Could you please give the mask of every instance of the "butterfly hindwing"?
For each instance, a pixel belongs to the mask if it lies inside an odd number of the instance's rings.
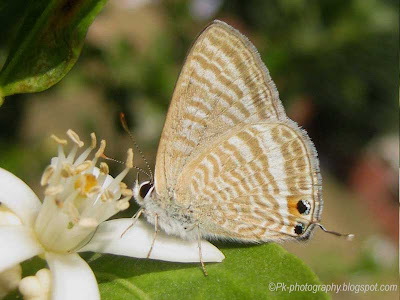
[[[322,203],[321,196],[321,182],[317,157],[313,146],[306,134],[292,120],[283,122],[261,122],[233,128],[194,160],[186,165],[178,179],[176,200],[184,206],[190,205],[197,214],[201,226],[210,236],[227,237],[250,241],[282,240],[292,237],[299,237],[297,225],[303,226],[301,234],[305,232],[310,224],[319,221]]]

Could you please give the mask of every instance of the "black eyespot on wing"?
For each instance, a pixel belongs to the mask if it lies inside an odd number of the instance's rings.
[[[144,184],[140,187],[139,194],[142,198],[146,198],[145,197],[149,191],[151,189],[152,185],[151,183],[146,183]]]
[[[303,224],[301,223],[299,223],[295,226],[294,231],[297,235],[301,235],[304,231],[305,228]]]
[[[301,200],[297,202],[297,209],[301,215],[302,214],[308,215],[310,213],[311,207],[310,203],[308,201],[304,200]]]

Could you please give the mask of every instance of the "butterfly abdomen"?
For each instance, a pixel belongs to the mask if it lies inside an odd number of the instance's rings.
[[[160,201],[154,196],[151,198],[146,198],[144,202],[145,215],[148,222],[154,225],[156,216],[157,214],[157,225],[168,234],[175,235],[187,240],[196,240],[198,237],[198,220],[194,217],[192,209],[189,207],[184,207],[174,204],[173,201]]]

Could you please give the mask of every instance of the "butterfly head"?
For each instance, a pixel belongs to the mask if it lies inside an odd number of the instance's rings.
[[[139,183],[139,181],[137,177],[133,190],[133,194],[134,198],[139,205],[144,205],[144,199],[151,194],[154,190],[154,186],[152,182],[150,181],[146,181]]]

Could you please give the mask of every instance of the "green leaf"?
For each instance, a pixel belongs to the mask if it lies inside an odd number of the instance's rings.
[[[93,270],[98,280],[102,300],[151,299],[175,300],[184,299],[294,299],[330,299],[329,294],[320,291],[316,293],[309,291],[294,291],[289,293],[289,285],[317,285],[321,284],[316,275],[299,259],[285,250],[279,245],[272,243],[260,245],[217,244],[226,257],[222,263],[209,263],[205,265],[209,276],[205,277],[199,264],[184,264],[132,258],[119,256],[84,253],[83,258],[89,261],[89,265]],[[36,257],[23,263],[23,276],[34,275],[37,271],[45,266],[45,261]],[[18,292],[14,291],[3,300],[22,299]],[[273,292],[270,286],[279,283],[287,285],[286,291],[281,288]]]
[[[15,36],[17,30],[21,24],[21,20],[22,20],[29,6],[26,4],[27,0],[15,0],[11,1],[0,1],[0,28],[7,28],[7,30],[0,30],[0,40],[1,50],[3,51],[10,45],[8,45],[12,40]],[[4,53],[1,53],[0,62],[0,66],[4,63],[3,58]]]
[[[29,7],[25,12],[25,16],[10,50],[9,55],[0,73],[0,100],[5,96],[20,93],[25,93],[42,91],[50,87],[62,79],[74,65],[80,54],[88,28],[96,16],[104,6],[107,0],[40,0],[28,2]]]
[[[268,299],[329,299],[329,295],[323,292],[294,292],[290,293],[281,289],[274,291],[270,290],[270,285],[281,283],[287,286],[298,284],[320,284],[318,278],[304,263],[277,244],[270,243],[264,245],[248,246],[238,245],[223,249],[226,259],[221,263],[209,264],[205,265],[209,274],[206,278],[198,264],[181,264],[164,262],[152,260],[140,260],[118,256],[106,255],[94,260],[90,264],[95,273],[100,286],[101,295],[103,300],[136,299]]]

